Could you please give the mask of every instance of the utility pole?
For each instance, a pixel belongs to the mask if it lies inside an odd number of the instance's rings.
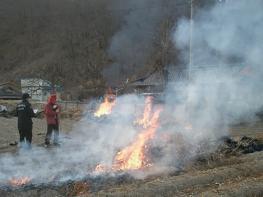
[[[192,57],[193,40],[193,14],[194,4],[194,0],[190,0],[190,26],[189,41],[189,58],[188,73],[188,77],[189,81],[191,79],[192,65],[193,64]]]

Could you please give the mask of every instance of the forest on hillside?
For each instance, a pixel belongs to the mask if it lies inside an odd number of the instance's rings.
[[[166,65],[180,65],[178,52],[172,43],[170,33],[175,26],[177,19],[183,17],[190,18],[190,0],[184,0],[112,0],[0,0],[0,82],[5,82],[11,80],[16,81],[28,77],[45,79],[63,86],[65,91],[69,92],[75,97],[84,96],[90,92],[100,93],[108,86],[114,84],[120,84],[127,79],[136,79],[155,69],[163,70]],[[209,6],[212,1],[202,0],[195,3],[195,8],[202,6]]]

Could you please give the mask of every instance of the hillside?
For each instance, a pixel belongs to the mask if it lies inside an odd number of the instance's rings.
[[[189,17],[189,2],[182,0],[174,2],[169,0],[161,1],[152,0],[138,1],[128,1],[124,4],[121,0],[102,0],[74,0],[23,0],[19,1],[13,0],[1,0],[0,5],[0,73],[0,83],[11,79],[17,81],[26,77],[39,77],[64,86],[66,91],[71,93],[74,97],[85,96],[91,93],[100,94],[112,79],[117,84],[124,81],[128,78],[135,78],[157,68],[162,69],[169,64],[177,65],[179,63],[176,51],[171,41],[170,32],[179,17]],[[196,3],[195,7],[206,5],[206,0]]]

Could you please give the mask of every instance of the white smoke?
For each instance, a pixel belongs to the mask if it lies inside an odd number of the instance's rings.
[[[223,3],[218,3],[209,11],[200,11],[194,19],[193,34],[193,45],[192,54],[193,58],[192,75],[193,83],[190,84],[190,87],[195,89],[198,95],[204,96],[204,101],[209,102],[212,108],[218,107],[220,114],[228,118],[230,123],[234,120],[228,116],[231,115],[235,118],[238,118],[244,115],[253,115],[262,105],[262,86],[261,86],[263,70],[261,53],[262,55],[263,49],[261,43],[263,39],[263,25],[261,22],[263,18],[263,14],[260,10],[263,4],[262,0],[257,0],[250,4],[245,0],[235,1],[229,0]],[[190,21],[182,20],[177,26],[174,36],[175,45],[184,50],[189,44]],[[186,50],[184,58],[189,54]],[[201,95],[200,91],[206,91]]]
[[[263,41],[263,23],[262,0],[256,0],[249,2],[245,0],[234,1],[229,0],[224,3],[217,4],[210,10],[201,10],[194,16],[193,37],[193,64],[190,75],[190,80],[183,80],[175,83],[171,82],[167,89],[163,113],[161,114],[160,127],[157,132],[156,138],[151,142],[153,159],[157,166],[161,167],[174,166],[179,167],[189,160],[196,156],[202,143],[208,143],[228,134],[229,125],[248,118],[254,119],[256,113],[263,104],[263,88],[262,83],[263,71],[262,67]],[[144,99],[134,95],[127,95],[118,98],[118,102],[111,115],[104,119],[95,120],[91,114],[86,114],[63,143],[61,147],[56,149],[48,149],[33,147],[33,150],[15,155],[11,154],[1,155],[0,160],[0,182],[5,182],[11,178],[27,176],[33,179],[33,183],[47,183],[55,179],[57,182],[82,178],[88,175],[93,176],[92,171],[98,162],[110,166],[117,151],[133,141],[138,131],[133,125],[133,121],[143,111]],[[182,18],[176,26],[172,36],[176,47],[182,51],[182,59],[188,64],[189,51],[190,21]],[[121,44],[114,38],[115,45]]]
[[[108,51],[109,56],[113,59],[114,63],[106,68],[103,72],[104,77],[106,78],[109,83],[117,79],[117,81],[124,80],[131,75],[139,71],[146,62],[150,56],[153,51],[153,47],[156,36],[158,26],[164,14],[162,8],[161,1],[157,0],[127,0],[124,5],[121,1],[114,1],[112,4],[110,9],[114,12],[114,10],[119,13],[122,22],[120,29],[116,32],[111,41]]]
[[[0,184],[8,184],[8,181],[13,178],[30,177],[33,184],[51,183],[59,183],[70,180],[75,180],[83,178],[87,176],[95,176],[95,168],[97,164],[101,164],[111,166],[116,152],[130,143],[131,143],[139,131],[133,126],[134,121],[143,108],[144,106],[144,99],[133,95],[126,95],[118,98],[116,107],[114,108],[111,116],[98,119],[94,117],[94,114],[88,113],[76,124],[72,132],[66,136],[61,135],[62,143],[61,147],[53,148],[45,148],[33,146],[32,150],[22,150],[17,154],[9,154],[1,155],[0,160]],[[90,111],[90,106],[88,106],[88,111]]]
[[[182,51],[182,60],[184,61],[189,80],[174,83],[170,83],[166,93],[166,106],[172,115],[175,124],[170,128],[176,133],[179,133],[189,145],[188,149],[185,153],[189,158],[194,157],[200,145],[204,141],[208,143],[228,134],[229,126],[244,120],[256,120],[255,115],[263,105],[263,86],[261,85],[263,81],[262,58],[263,48],[261,44],[263,40],[263,26],[262,22],[263,16],[261,9],[263,5],[263,1],[257,0],[250,2],[243,0],[236,1],[231,0],[216,4],[211,10],[202,10],[198,11],[193,19],[192,34],[192,65],[189,66],[189,52],[191,25],[191,21],[187,19],[183,19],[178,22],[172,35],[175,46]],[[181,129],[181,124],[191,124],[193,129]]]

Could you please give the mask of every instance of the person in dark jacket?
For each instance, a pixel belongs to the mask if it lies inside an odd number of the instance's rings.
[[[31,146],[32,138],[32,131],[33,123],[32,118],[35,117],[36,117],[36,115],[33,110],[31,105],[28,100],[29,100],[30,97],[28,93],[24,93],[22,96],[22,102],[18,103],[16,108],[18,119],[18,128],[20,137],[20,141],[21,145],[26,144],[30,147]]]
[[[44,110],[45,115],[47,122],[47,131],[45,141],[45,145],[50,145],[51,135],[52,137],[52,132],[54,132],[54,145],[59,145],[58,141],[59,135],[59,119],[60,107],[56,102],[56,98],[57,100],[56,94],[52,94],[49,98]]]

